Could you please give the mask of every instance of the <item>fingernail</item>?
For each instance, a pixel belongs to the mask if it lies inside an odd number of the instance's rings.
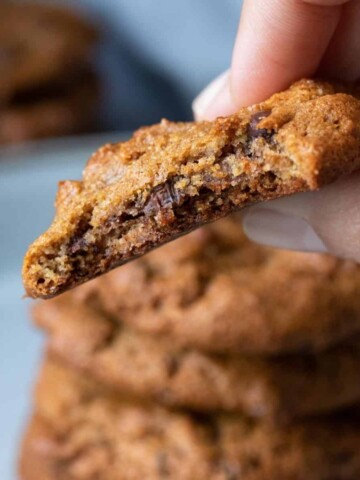
[[[319,252],[326,252],[327,248],[321,239],[310,225],[302,218],[286,213],[280,212],[266,208],[256,207],[247,211],[244,216],[243,221],[244,231],[249,238],[257,243],[263,244],[285,249],[293,250]]]
[[[232,113],[233,107],[231,99],[229,84],[229,69],[216,78],[196,97],[192,104],[193,113],[196,120],[208,119],[213,119],[220,115],[225,115],[229,113]]]

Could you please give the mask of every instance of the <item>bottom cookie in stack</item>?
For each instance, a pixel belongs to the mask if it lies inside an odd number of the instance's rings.
[[[46,359],[36,391],[35,412],[23,444],[20,469],[22,480],[134,480],[138,479],[157,480],[162,479],[187,480],[272,480],[276,479],[301,480],[343,480],[357,479],[360,474],[360,413],[355,409],[325,417],[299,421],[287,426],[275,426],[271,423],[247,418],[238,414],[193,414],[169,410],[152,404],[140,403],[116,393],[51,359]]]

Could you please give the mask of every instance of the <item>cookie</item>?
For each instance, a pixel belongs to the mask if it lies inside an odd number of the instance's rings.
[[[82,74],[71,77],[64,83],[60,83],[50,86],[32,90],[17,96],[10,105],[0,108],[0,144],[11,144],[41,138],[67,135],[84,132],[94,127],[96,109],[99,98],[99,88],[98,81],[94,73],[86,69]]]
[[[265,417],[273,421],[288,421],[296,417],[325,413],[360,401],[360,340],[318,355],[293,356],[268,359],[235,355],[210,355],[193,349],[176,347],[168,337],[154,337],[136,332],[124,326],[102,312],[94,297],[85,304],[73,301],[72,291],[58,298],[39,303],[32,311],[36,325],[48,332],[48,350],[73,368],[119,392],[155,401],[167,406],[187,408],[196,411],[238,411],[252,417]]]
[[[263,103],[240,110],[237,114],[210,122],[188,123],[175,123],[164,121],[160,124],[139,130],[128,142],[105,146],[93,155],[85,169],[82,181],[61,183],[57,199],[57,211],[53,224],[29,249],[24,260],[23,277],[26,290],[31,297],[48,297],[53,296],[116,267],[206,223],[217,219],[248,205],[301,191],[314,190],[360,167],[360,102],[351,95],[339,93],[329,84],[304,80],[293,85],[289,90],[273,96]]]
[[[52,2],[17,2],[2,0],[0,4],[0,67],[1,71],[0,84],[0,103],[4,104],[11,101],[14,95],[26,89],[48,84],[61,76],[65,76],[88,56],[90,49],[96,40],[97,34],[94,28],[69,9],[56,5]]]
[[[19,468],[18,480],[55,480],[60,474],[60,472],[54,472],[54,465],[51,455],[47,455],[52,446],[56,446],[56,437],[52,429],[51,430],[41,418],[33,417],[30,422],[24,437],[20,451]]]
[[[269,248],[252,243],[245,237],[239,219],[235,216],[216,222],[185,236],[75,290],[73,294],[80,297],[100,293],[104,308],[114,317],[146,333],[166,335],[174,342],[183,346],[214,352],[233,352],[251,354],[279,354],[297,352],[320,352],[360,331],[360,267],[353,262],[340,260],[323,254],[300,253]]]
[[[212,480],[265,480],[280,479],[302,480],[357,479],[360,473],[360,423],[358,414],[349,412],[324,419],[314,419],[281,428],[257,421],[250,420],[238,415],[194,415],[166,410],[156,406],[130,403],[103,391],[95,384],[90,383],[57,365],[48,363],[43,372],[37,392],[36,410],[38,417],[31,426],[24,446],[21,471],[23,480],[32,480],[40,467],[47,475],[45,479],[78,480],[96,479],[117,480],[157,479],[202,480],[206,478]]]

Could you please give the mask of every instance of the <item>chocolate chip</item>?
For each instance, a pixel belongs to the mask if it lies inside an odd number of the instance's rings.
[[[97,245],[95,244],[92,249],[93,253],[96,255],[98,255],[102,250],[100,246],[101,245]]]
[[[76,275],[79,277],[85,277],[88,275],[88,271],[85,269],[84,271],[84,266],[83,266],[81,261],[77,260],[76,260],[72,262],[72,267],[74,272],[76,272]]]
[[[178,371],[180,366],[180,362],[179,362],[178,358],[177,358],[173,356],[168,356],[165,361],[166,370],[169,377],[173,377]]]
[[[191,415],[193,419],[197,424],[199,426],[206,430],[206,433],[211,441],[216,442],[220,441],[221,432],[218,423],[216,419],[204,413],[198,412],[192,412]]]
[[[248,135],[252,138],[256,138],[260,137],[264,138],[268,141],[270,139],[273,133],[273,131],[266,129],[258,129],[257,126],[260,122],[262,120],[267,117],[271,114],[271,110],[268,110],[264,111],[260,111],[253,114],[250,120],[248,128]]]
[[[316,356],[312,355],[304,355],[302,358],[302,368],[306,371],[310,373],[315,372],[319,369],[319,364],[317,360]]]
[[[159,210],[164,209],[168,209],[175,205],[179,205],[183,198],[183,196],[180,191],[175,188],[172,182],[166,182],[163,184],[159,185],[154,188],[144,208],[145,215],[149,215],[156,214]]]
[[[354,459],[354,452],[352,451],[344,451],[331,456],[330,457],[330,464],[335,465],[339,465],[350,464]]]
[[[246,462],[246,472],[256,470],[260,468],[261,464],[260,458],[258,456],[254,455],[249,455]]]
[[[270,171],[271,172],[265,172],[267,173],[261,175],[261,179],[260,181],[262,189],[266,190],[267,191],[275,191],[277,187],[276,180],[277,182],[277,178],[274,173]]]
[[[78,238],[75,238],[71,243],[68,248],[68,250],[69,254],[74,255],[78,253],[82,250],[87,246],[87,244],[86,240],[82,237]]]
[[[107,220],[105,225],[109,230],[117,228],[125,222],[134,218],[132,215],[125,211],[120,215],[111,215]],[[131,209],[132,205],[127,205],[126,209]]]

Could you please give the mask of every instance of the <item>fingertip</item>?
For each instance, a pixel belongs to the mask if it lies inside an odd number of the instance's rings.
[[[342,178],[318,191],[302,193],[255,205],[245,211],[242,220],[245,233],[252,240],[258,243],[284,249],[317,252],[325,252],[341,258],[354,260],[360,263],[360,208],[360,172]]]
[[[314,193],[314,201],[311,209],[308,213],[307,218],[321,237],[331,253],[337,256],[344,258],[353,259],[360,263],[360,212],[359,208],[360,202],[360,171],[351,175],[346,176]]]

